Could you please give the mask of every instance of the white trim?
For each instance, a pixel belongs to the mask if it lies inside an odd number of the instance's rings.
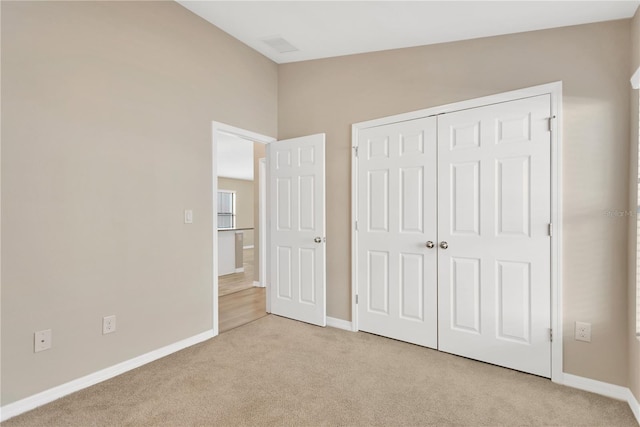
[[[628,389],[628,395],[627,400],[630,407],[638,423],[639,425],[640,423],[640,405],[634,394],[632,393],[630,389]]]
[[[243,249],[254,249],[254,245],[246,245],[248,246],[243,246]]]
[[[562,105],[562,82],[558,82],[547,85],[551,98],[551,116],[556,118],[551,123],[551,222],[553,226],[553,232],[551,238],[551,327],[553,331],[553,338],[551,352],[551,380],[555,382],[561,381],[563,377],[563,285],[562,259],[563,219],[562,191],[563,185],[562,178],[563,174],[562,149],[562,121],[563,114]]]
[[[358,290],[357,286],[358,280],[357,262],[358,252],[358,236],[356,226],[356,222],[358,218],[358,160],[357,156],[358,138],[358,133],[360,129],[365,128],[355,123],[352,127],[351,168],[352,173],[351,180],[351,247],[352,251],[351,256],[351,281],[352,285],[351,300],[351,320],[353,331],[359,331],[356,299]]]
[[[254,259],[259,259],[259,280],[262,287],[266,287],[267,267],[266,247],[267,237],[267,221],[266,214],[267,210],[266,195],[266,158],[260,158],[259,161],[259,239],[259,245],[257,257],[254,252]],[[267,300],[267,312],[270,312],[270,302],[268,297]]]
[[[253,281],[253,286],[256,287],[266,287],[258,281]]]
[[[352,124],[352,147],[358,147],[358,132],[363,129],[427,117],[444,113],[485,106],[530,97],[548,94],[551,96],[551,115],[557,117],[552,121],[551,144],[551,220],[554,226],[554,232],[551,238],[551,324],[553,331],[553,341],[551,345],[551,356],[552,362],[551,379],[555,382],[562,382],[563,361],[562,272],[562,236],[563,232],[562,213],[562,81],[550,83],[445,105]],[[357,202],[357,158],[352,148],[351,204],[352,220],[351,228],[352,232],[352,322],[354,331],[358,331],[357,306],[355,302],[358,279],[357,254],[358,244],[355,224],[358,219]]]
[[[570,374],[564,373],[561,381],[555,381],[563,384],[566,386],[594,393],[618,400],[627,402],[637,421],[640,425],[640,406],[636,398],[629,388],[624,387],[583,377]]]
[[[220,132],[233,135],[256,142],[266,144],[276,141],[275,138],[267,136],[212,120],[212,148],[211,152],[212,174],[211,178],[212,184],[212,195],[213,213],[212,218],[213,230],[217,230],[217,196],[217,169],[216,155],[217,151],[217,138],[216,134]],[[212,285],[213,289],[212,296],[212,324],[213,336],[219,335],[219,325],[218,318],[219,314],[218,295],[218,233],[214,232],[212,241],[213,271],[213,281]]]
[[[244,267],[240,267],[242,268],[237,268],[235,269],[235,273],[239,273],[244,272]]]
[[[566,386],[594,393],[615,399],[624,401],[628,401],[628,394],[630,391],[628,388],[584,377],[578,376],[572,374],[564,373],[562,383]]]
[[[630,80],[633,89],[639,89],[640,87],[640,66],[633,75]]]
[[[349,331],[353,331],[352,322],[347,321],[342,319],[335,318],[327,316],[326,319],[326,326]]]
[[[11,418],[80,390],[81,390],[117,376],[181,350],[212,338],[214,335],[212,329],[202,333],[152,351],[136,357],[63,384],[6,405],[0,408],[0,422],[3,422]]]

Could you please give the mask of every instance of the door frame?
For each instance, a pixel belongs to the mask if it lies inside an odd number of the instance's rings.
[[[212,121],[212,211],[213,238],[212,241],[213,270],[212,287],[213,291],[212,306],[212,328],[214,337],[219,334],[219,309],[218,286],[218,244],[217,221],[217,196],[218,186],[217,181],[218,177],[217,164],[217,142],[220,132],[236,136],[266,145],[276,141],[276,138],[264,135],[244,129],[225,124],[220,122]],[[263,259],[262,261],[268,266],[268,259]],[[268,197],[264,197],[268,202]],[[268,295],[269,289],[266,290]]]
[[[551,95],[551,220],[553,227],[551,238],[551,326],[553,333],[551,344],[551,381],[563,384],[563,354],[562,269],[562,94],[562,80],[545,84],[424,109],[376,119],[352,124],[351,193],[351,271],[352,293],[351,297],[352,331],[358,331],[358,314],[356,300],[358,292],[358,268],[357,264],[358,244],[357,222],[358,218],[358,166],[357,155],[359,130],[453,112],[542,95]]]

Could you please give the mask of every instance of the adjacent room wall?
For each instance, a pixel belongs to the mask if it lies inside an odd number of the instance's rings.
[[[628,200],[630,20],[618,21],[404,49],[280,65],[278,76],[278,136],[282,139],[321,132],[327,133],[327,183],[327,315],[346,320],[351,320],[350,235],[351,125],[357,122],[560,80],[564,82],[564,219],[564,369],[569,373],[621,385],[627,386],[627,220],[606,216],[607,211],[626,209]],[[575,320],[593,323],[593,342],[585,343],[572,340]]]
[[[212,215],[211,120],[274,136],[277,130],[277,65],[174,2],[2,2],[2,262],[2,406],[9,403],[208,330],[212,329]],[[53,329],[53,349],[33,354],[33,331]],[[102,316],[117,315],[117,332],[102,336]],[[194,224],[183,225],[183,209],[194,209]]]
[[[254,181],[219,177],[218,180],[218,190],[231,190],[236,192],[236,228],[254,228]],[[244,246],[254,245],[254,230],[243,230]]]
[[[637,214],[628,217],[629,223],[629,236],[628,279],[629,325],[628,332],[629,354],[629,387],[637,400],[640,401],[640,344],[639,337],[636,337],[636,302],[638,297],[636,293],[637,267],[637,259],[636,254],[638,249],[637,232],[638,181],[638,153],[639,131],[639,95],[638,90],[630,89],[631,96],[630,117],[631,140],[629,154],[629,205],[628,210]],[[640,8],[631,22],[631,67],[629,71],[629,77],[640,67]]]

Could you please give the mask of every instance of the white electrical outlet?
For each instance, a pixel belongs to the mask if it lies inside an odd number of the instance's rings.
[[[115,315],[111,315],[103,318],[103,335],[115,332],[116,328],[116,317]]]
[[[34,352],[38,352],[46,350],[52,348],[52,329],[45,330],[34,332]]]
[[[583,341],[587,342],[591,342],[591,324],[584,322],[575,322],[575,340]]]

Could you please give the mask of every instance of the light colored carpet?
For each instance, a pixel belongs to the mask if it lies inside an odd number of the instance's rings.
[[[5,426],[126,426],[160,425],[183,426],[199,425],[232,426],[310,426],[323,425],[358,426],[481,425],[485,426],[548,425],[632,426],[637,425],[627,404],[589,393],[557,385],[545,379],[364,333],[354,333],[331,328],[320,328],[270,315],[195,346],[7,421]]]

